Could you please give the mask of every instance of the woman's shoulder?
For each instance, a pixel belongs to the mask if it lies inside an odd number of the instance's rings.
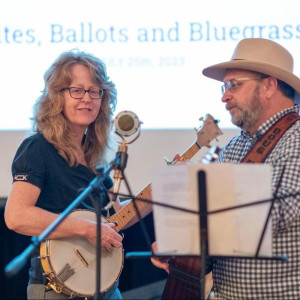
[[[28,145],[49,145],[49,144],[43,135],[44,134],[39,133],[35,133],[31,135],[24,139],[21,145],[23,144]]]
[[[44,155],[47,153],[47,148],[44,137],[40,134],[33,134],[23,140],[17,151],[12,163],[12,174],[14,178],[14,181],[24,180],[24,175],[27,181],[41,188],[42,188],[43,184],[43,178],[45,178],[46,166],[48,157]],[[19,179],[18,176],[21,176],[22,179]]]
[[[17,156],[19,152],[20,153],[29,152],[32,154],[37,153],[41,153],[47,148],[51,146],[51,144],[45,139],[43,135],[39,133],[35,133],[35,134],[29,136],[23,140],[19,147],[17,151]]]
[[[24,139],[24,142],[32,143],[45,141],[45,139],[43,135],[44,134],[39,133],[35,133],[31,135]]]

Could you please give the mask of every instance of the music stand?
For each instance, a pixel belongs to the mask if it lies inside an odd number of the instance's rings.
[[[284,260],[288,258],[284,256],[259,256],[259,254],[268,223],[270,219],[271,213],[281,179],[279,181],[274,198],[270,199],[262,200],[240,205],[208,212],[207,209],[207,189],[206,174],[204,170],[200,170],[197,175],[198,185],[198,191],[199,211],[196,211],[182,208],[175,206],[162,203],[151,200],[136,198],[134,200],[149,202],[153,205],[157,205],[189,213],[196,214],[199,216],[200,231],[199,232],[200,240],[199,238],[201,253],[198,257],[201,261],[201,273],[199,279],[200,295],[201,295],[200,299],[205,299],[205,287],[206,263],[208,258],[233,258],[242,259],[242,258],[253,259]],[[208,227],[207,216],[211,214],[215,214],[230,210],[261,204],[261,203],[271,202],[268,214],[262,231],[260,235],[259,242],[254,256],[211,255],[209,254],[208,231]],[[164,258],[187,257],[194,257],[198,255],[186,255],[176,254],[168,255],[161,253],[153,253],[152,250],[149,252],[133,252],[127,253],[125,257],[128,259],[157,257],[159,258],[166,257]]]

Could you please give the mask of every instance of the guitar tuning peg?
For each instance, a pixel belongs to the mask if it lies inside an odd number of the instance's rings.
[[[221,120],[215,119],[214,118],[214,123],[218,124],[220,121]]]
[[[201,117],[200,116],[199,121],[203,121],[204,119],[205,118]]]
[[[165,157],[163,158],[164,160],[167,164],[167,165],[171,165],[173,162],[167,159],[169,158]]]
[[[198,129],[195,127],[194,128],[194,129],[197,133]]]

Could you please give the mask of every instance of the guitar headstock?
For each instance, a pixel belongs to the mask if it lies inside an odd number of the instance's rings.
[[[193,145],[186,151],[181,155],[176,155],[174,159],[170,162],[165,156],[164,160],[165,160],[167,164],[174,164],[179,161],[185,161],[191,159],[199,149],[203,147],[203,146],[210,147],[210,142],[217,137],[223,134],[223,133],[218,126],[218,121],[213,118],[210,114],[207,114],[205,118],[205,119],[202,120],[203,122],[202,126],[198,129],[194,129],[197,131],[197,139]],[[192,149],[194,145],[198,149]]]
[[[212,140],[223,134],[221,130],[218,125],[218,121],[213,118],[210,114],[207,114],[203,122],[202,126],[198,129],[196,129],[197,133],[197,138],[196,142],[200,148],[204,146],[209,147]]]

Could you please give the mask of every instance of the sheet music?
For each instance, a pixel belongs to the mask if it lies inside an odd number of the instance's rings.
[[[153,208],[153,212],[155,220],[155,228],[156,238],[159,243],[158,248],[159,252],[187,254],[199,251],[199,248],[194,241],[194,237],[199,234],[199,223],[197,214],[192,215],[176,210],[154,205]],[[192,209],[196,211],[198,210],[198,204],[189,197],[189,185],[187,173],[188,171],[186,165],[174,165],[159,169],[154,176],[155,180],[152,183],[152,196],[154,201],[172,205],[178,207]]]
[[[271,166],[263,164],[181,164],[156,169],[153,175],[152,188],[152,195],[154,201],[198,211],[198,170],[204,170],[206,174],[207,203],[209,212],[220,209],[272,198],[271,186]],[[265,203],[214,214],[208,216],[209,255],[216,255],[253,256],[256,251],[265,222],[271,205],[271,201]],[[154,205],[153,209],[156,239],[158,243],[158,251],[163,253],[200,254],[199,244],[199,215],[179,211]],[[271,256],[271,219],[268,224],[259,255]]]

